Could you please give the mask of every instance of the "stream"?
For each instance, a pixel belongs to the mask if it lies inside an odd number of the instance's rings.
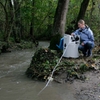
[[[27,78],[27,75],[26,77],[25,72],[29,66],[33,55],[36,50],[36,47],[35,49],[17,50],[7,53],[2,53],[0,56],[0,100],[76,100],[74,96],[74,89],[71,85],[70,83],[62,84],[57,83],[55,82],[51,82],[47,88],[39,95],[37,95],[45,85],[47,83],[45,82],[41,82],[35,81],[31,79]],[[49,42],[39,42],[39,47],[47,47],[49,46]]]

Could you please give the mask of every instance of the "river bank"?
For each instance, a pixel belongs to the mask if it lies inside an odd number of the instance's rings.
[[[32,80],[26,77],[25,72],[28,67],[29,67],[32,57],[33,56],[36,49],[37,48],[32,48],[34,49],[19,50],[15,50],[11,52],[7,53],[2,53],[0,56],[0,100],[100,100],[100,72],[99,70],[89,71],[85,73],[86,77],[87,77],[85,81],[79,80],[75,80],[72,82],[64,82],[61,84],[58,83],[54,81],[50,83],[48,87],[39,95],[37,95],[44,86],[45,86],[46,82],[41,82]],[[39,45],[39,47],[48,47],[49,43],[50,42],[40,42]]]

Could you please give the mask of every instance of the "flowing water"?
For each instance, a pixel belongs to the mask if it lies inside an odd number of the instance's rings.
[[[26,50],[13,51],[10,53],[5,53],[0,55],[0,100],[76,100],[74,96],[74,90],[72,86],[71,88],[71,84],[65,83],[67,84],[60,84],[53,82],[51,82],[47,88],[39,95],[37,95],[41,89],[45,86],[46,83],[44,82],[40,82],[34,81],[26,77],[25,72],[28,67],[29,67],[32,57],[33,56],[36,49],[34,49],[28,50],[30,49]],[[47,47],[49,44],[49,42],[40,42],[39,45],[41,47]]]

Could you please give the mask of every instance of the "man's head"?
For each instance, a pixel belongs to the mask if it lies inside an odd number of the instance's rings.
[[[81,20],[78,21],[78,27],[81,28],[85,28],[85,21],[81,19]]]

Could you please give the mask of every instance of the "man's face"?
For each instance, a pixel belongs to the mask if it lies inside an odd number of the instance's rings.
[[[79,23],[78,22],[78,27],[81,28],[83,28],[83,24]]]

